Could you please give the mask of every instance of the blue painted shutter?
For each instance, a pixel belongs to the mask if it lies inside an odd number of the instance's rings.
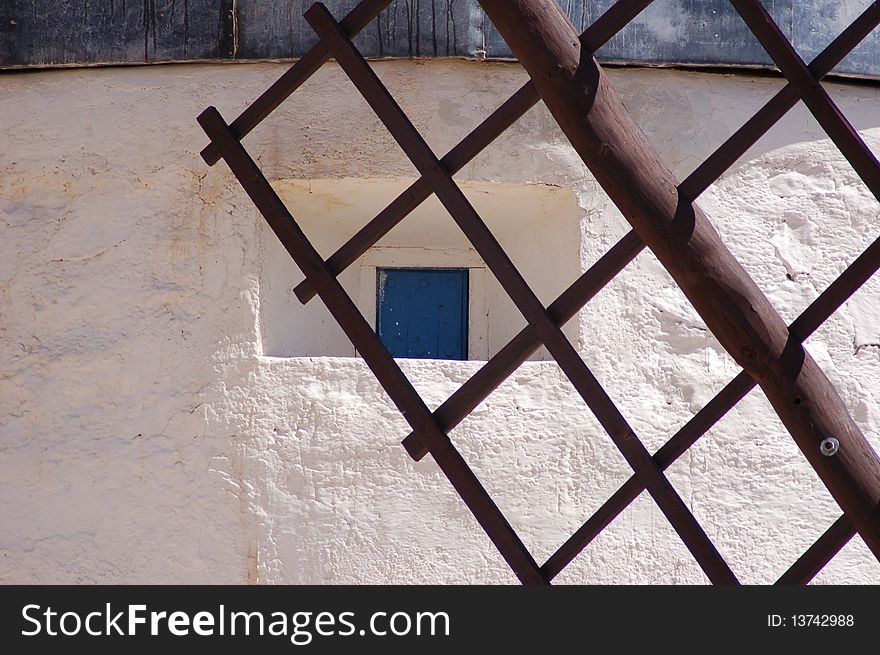
[[[467,360],[468,269],[378,269],[377,280],[377,330],[379,337],[394,357]]]

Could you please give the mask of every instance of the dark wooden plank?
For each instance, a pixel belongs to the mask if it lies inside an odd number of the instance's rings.
[[[844,515],[839,518],[777,581],[776,585],[804,585],[809,583],[818,573],[852,538],[855,534],[855,529],[850,520]]]
[[[301,15],[311,3],[306,0],[105,0],[4,0],[0,5],[0,67],[82,65],[106,63],[148,63],[178,61],[290,59],[304,56],[318,41]],[[371,57],[398,56],[479,56],[483,45],[480,30],[483,18],[474,0],[396,0],[385,14],[357,39],[358,46]],[[340,16],[357,6],[357,0],[327,0],[332,10]]]
[[[0,66],[48,66],[105,63],[132,63],[189,60],[218,60],[232,55],[221,46],[229,42],[228,29],[231,21],[228,12],[232,0],[3,0],[0,9]]]
[[[597,54],[600,60],[620,61],[635,55],[644,63],[686,62],[696,64],[748,63],[748,65],[767,65],[771,62],[752,35],[737,24],[728,0],[661,0],[653,3],[618,35],[611,39]],[[616,0],[557,0],[558,4],[567,12],[576,30],[581,30],[614,4]],[[514,54],[494,27],[487,26],[487,50],[495,56]],[[793,0],[767,0],[775,15],[784,18],[790,15]]]

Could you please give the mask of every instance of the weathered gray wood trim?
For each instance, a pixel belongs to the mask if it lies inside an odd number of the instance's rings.
[[[317,41],[302,15],[313,0],[1,0],[0,5],[0,68],[152,63],[176,61],[292,59],[302,55]],[[658,0],[599,52],[600,60],[652,64],[767,66],[771,62],[727,0]],[[511,57],[511,53],[474,0],[395,0],[385,13],[359,36],[355,43],[368,57]],[[869,4],[870,0],[766,0],[767,8],[808,61]],[[835,70],[839,73],[880,78],[880,33],[873,34]],[[615,0],[557,0],[581,31]],[[357,0],[324,0],[335,16],[343,16]]]

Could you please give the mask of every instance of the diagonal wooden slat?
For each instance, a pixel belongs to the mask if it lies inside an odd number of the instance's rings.
[[[337,276],[352,264],[433,193],[433,188],[429,179],[423,175],[405,190],[389,205],[338,249],[327,261],[331,271]],[[532,84],[527,83],[440,160],[440,165],[451,174],[458,172],[520,118],[540,100]],[[294,293],[303,305],[315,296],[311,281],[308,277],[294,288]]]
[[[710,580],[720,584],[737,584],[736,578],[680,497],[656,465],[647,450],[557,325],[551,319],[542,305],[466,198],[387,90],[323,4],[317,2],[304,15],[338,62],[421,174],[431,180],[435,194],[465,234],[511,299],[526,319],[636,473]]]
[[[238,116],[229,126],[236,139],[241,140],[265,119],[319,69],[330,58],[323,44],[319,42]],[[596,21],[592,30],[585,33],[584,42],[593,52],[602,46],[654,0],[620,0]],[[392,0],[362,0],[340,22],[347,35],[352,38],[360,32],[390,4]],[[214,144],[209,144],[200,154],[211,167],[221,158]]]
[[[434,417],[447,433],[461,422],[540,346],[540,341],[531,326],[527,326],[434,411]],[[548,314],[557,325],[563,325],[569,320],[629,263],[644,249],[644,245],[634,232],[630,231],[548,307]],[[417,461],[428,454],[417,432],[412,432],[402,442],[411,457]]]
[[[552,0],[480,0],[482,7],[530,75],[551,113],[594,176],[680,287],[722,346],[756,379],[781,420],[811,466],[854,523],[875,556],[880,557],[880,458],[857,426],[829,379],[797,340],[793,339],[781,317],[722,241],[698,206],[681,201],[676,180],[638,128],[599,65],[579,48],[572,28]],[[831,458],[822,453],[821,444],[831,435],[841,444]]]
[[[788,84],[733,136],[719,148],[690,176],[678,187],[681,193],[687,200],[694,200],[750,147],[768,131],[799,100],[793,85]],[[880,23],[880,2],[874,2],[824,50],[813,61],[810,68],[820,77],[825,75]],[[480,380],[471,380],[458,390],[436,411],[435,415],[447,431],[451,430],[490,393],[505,379],[500,373],[493,376],[480,370]],[[410,434],[403,443],[413,457],[419,459],[427,452],[417,447],[415,434]],[[516,367],[513,361],[523,353],[513,349],[506,364],[497,363],[490,361],[484,369],[495,363],[498,370],[502,372],[504,366]],[[508,355],[508,349],[512,344],[508,344],[497,356]],[[796,322],[790,327],[793,332],[799,332]],[[598,289],[591,286],[588,291],[592,296]],[[622,252],[627,256],[634,252],[629,248]],[[560,302],[561,298],[548,308],[553,313],[556,302]],[[638,238],[632,232],[626,238]],[[586,39],[591,27],[581,39]],[[861,258],[857,261],[869,261],[869,258]],[[516,339],[524,338],[522,332]]]
[[[594,54],[608,41],[612,38],[653,2],[653,0],[622,0],[615,3],[610,7],[581,35],[580,40],[583,46],[590,54]]]
[[[777,585],[804,585],[809,583],[815,576],[852,538],[856,532],[852,522],[844,515],[839,518],[776,582]]]

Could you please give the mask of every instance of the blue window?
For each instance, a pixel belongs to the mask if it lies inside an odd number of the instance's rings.
[[[379,268],[377,272],[377,333],[393,357],[467,360],[468,284],[468,269]]]

